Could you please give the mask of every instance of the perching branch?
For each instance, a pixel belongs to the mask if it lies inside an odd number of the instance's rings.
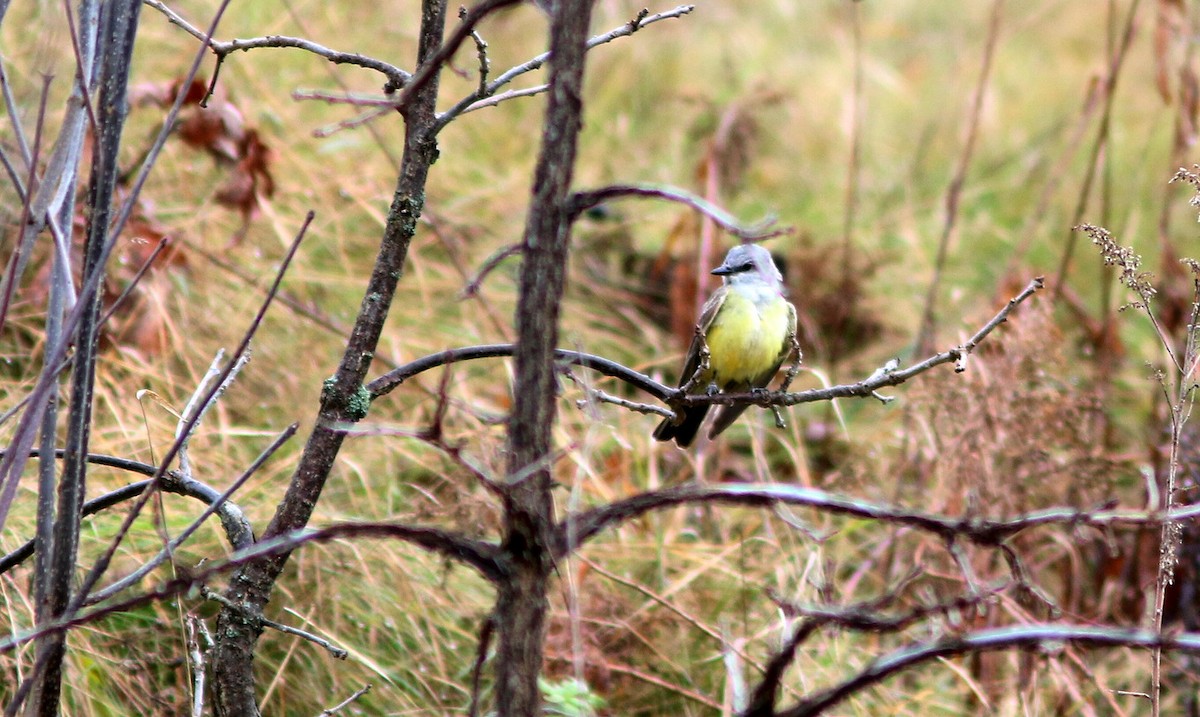
[[[367,384],[367,388],[373,400],[392,391],[407,380],[434,368],[463,361],[485,358],[512,357],[515,344],[491,344],[450,349],[426,356],[392,370]],[[665,398],[675,390],[616,362],[593,354],[559,349],[554,352],[555,360],[560,363],[593,369],[620,379],[633,386],[660,398]]]
[[[639,390],[673,405],[688,406],[711,404],[725,405],[744,403],[762,406],[788,406],[847,397],[869,397],[882,388],[898,385],[941,364],[953,362],[958,373],[964,370],[966,359],[996,328],[1006,322],[1011,311],[1043,287],[1042,277],[1036,277],[965,343],[937,354],[907,368],[877,372],[868,379],[855,383],[788,393],[775,392],[755,393],[690,394],[652,379],[619,363],[594,354],[560,349],[555,351],[555,359],[561,363],[588,368],[620,380]],[[468,360],[513,356],[514,344],[491,344],[451,349],[426,356],[399,367],[377,378],[366,386],[373,400],[390,392],[407,380],[436,367]]]

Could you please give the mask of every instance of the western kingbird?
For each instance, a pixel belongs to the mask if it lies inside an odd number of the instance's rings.
[[[679,387],[687,384],[701,366],[702,347],[708,348],[708,368],[698,374],[693,393],[715,392],[713,387],[725,392],[742,392],[766,386],[792,351],[797,322],[795,307],[785,299],[781,275],[768,250],[755,244],[744,244],[731,249],[720,266],[710,273],[723,277],[723,284],[703,305],[696,336],[691,343],[679,381]],[[675,418],[662,421],[653,433],[654,438],[661,441],[674,440],[682,448],[691,444],[709,409],[709,404],[677,409]],[[721,407],[708,434],[710,439],[727,429],[748,406],[743,404]]]

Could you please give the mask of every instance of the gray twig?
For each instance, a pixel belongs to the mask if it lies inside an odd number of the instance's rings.
[[[291,48],[304,50],[321,57],[335,64],[348,64],[375,71],[385,76],[388,81],[386,87],[394,91],[404,86],[411,77],[410,73],[381,60],[356,53],[338,51],[303,38],[273,35],[247,39],[236,39],[224,42],[213,39],[203,31],[194,26],[160,0],[143,0],[144,4],[148,5],[167,17],[168,21],[207,45],[217,57],[219,63],[234,52],[265,48]]]
[[[341,711],[351,704],[356,701],[369,692],[372,688],[372,683],[366,683],[365,685],[347,698],[333,707],[326,709],[319,713],[319,717],[329,717]]]

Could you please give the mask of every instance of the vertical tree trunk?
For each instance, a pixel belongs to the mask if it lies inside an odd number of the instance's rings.
[[[363,418],[362,386],[373,357],[406,260],[407,252],[423,207],[428,172],[438,153],[433,132],[440,67],[414,96],[405,113],[405,142],[401,169],[377,259],[342,361],[324,390],[318,419],[287,491],[263,537],[268,538],[306,527],[346,435],[339,427]],[[290,555],[283,555],[249,564],[233,576],[226,597],[241,609],[227,607],[219,614],[213,656],[213,704],[217,717],[240,717],[259,714],[252,667],[255,644],[261,632],[261,614]],[[441,47],[446,15],[446,0],[425,0],[423,5],[418,64],[433,56]]]
[[[39,534],[49,538],[48,554],[40,559],[46,575],[38,575],[39,619],[53,620],[63,615],[71,601],[71,587],[74,581],[86,484],[86,462],[91,426],[95,368],[97,358],[101,292],[97,290],[82,307],[74,338],[76,348],[72,370],[63,469],[58,482],[52,529],[39,526]],[[83,277],[104,274],[105,243],[116,239],[108,236],[114,192],[120,169],[118,152],[127,108],[126,99],[131,60],[141,6],[140,0],[115,0],[102,6],[99,39],[100,82],[96,100],[96,139],[87,200],[87,235],[84,250]],[[56,717],[60,711],[62,672],[67,634],[57,632],[39,641],[27,714],[42,717]],[[40,516],[46,518],[50,512],[42,510]]]
[[[548,589],[553,567],[545,539],[553,525],[553,499],[551,493],[551,430],[555,416],[556,392],[553,352],[557,344],[559,311],[564,287],[570,228],[567,205],[582,118],[582,82],[591,0],[558,0],[552,16],[550,50],[550,87],[540,156],[536,167],[532,199],[525,232],[516,321],[514,403],[509,422],[509,481],[505,500],[506,528],[504,548],[513,572],[500,586],[496,609],[499,634],[496,660],[498,713],[505,717],[536,717],[541,709],[537,681],[542,665]]]

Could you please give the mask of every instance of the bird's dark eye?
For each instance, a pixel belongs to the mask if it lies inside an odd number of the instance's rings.
[[[738,266],[736,270],[738,272],[748,272],[754,269],[754,266],[752,262],[747,262]]]

